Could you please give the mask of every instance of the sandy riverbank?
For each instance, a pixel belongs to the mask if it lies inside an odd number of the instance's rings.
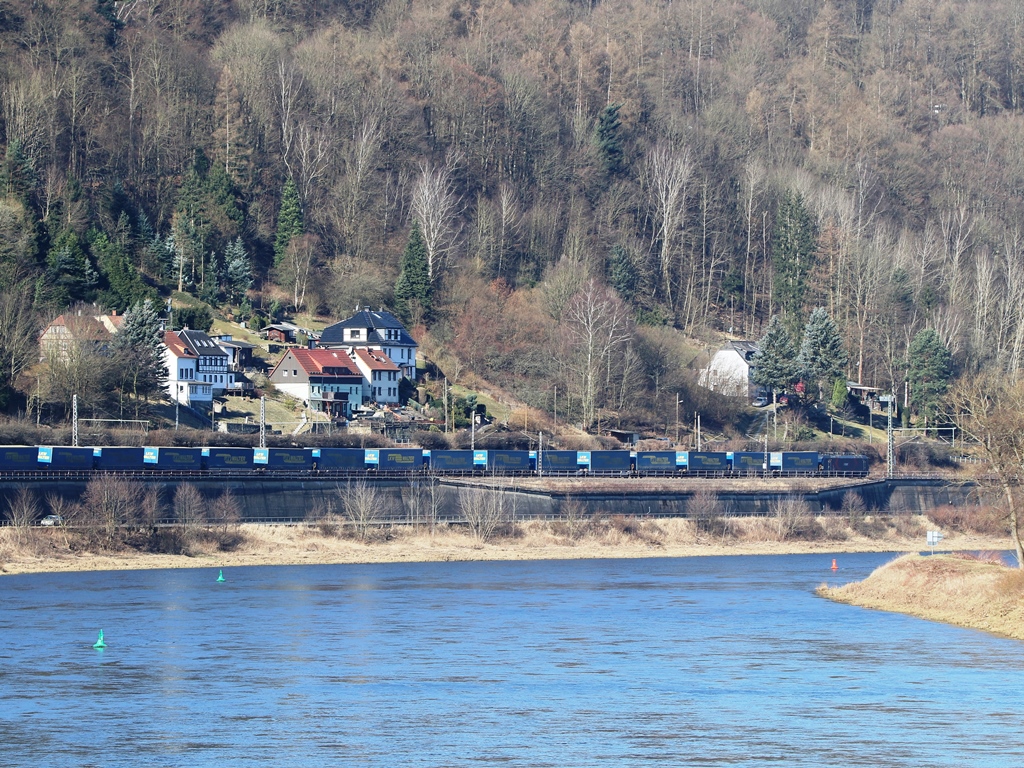
[[[420,530],[398,529],[369,542],[337,535],[336,531],[316,527],[243,525],[235,530],[226,548],[223,536],[202,538],[190,547],[190,554],[159,554],[127,550],[116,552],[92,551],[69,541],[62,530],[31,529],[31,536],[16,542],[14,529],[0,530],[0,572],[10,574],[41,572],[312,564],[665,557],[861,552],[866,551],[898,552],[917,551],[923,547],[923,535],[906,535],[890,529],[869,537],[850,530],[838,530],[819,540],[780,539],[767,521],[752,519],[726,521],[721,534],[699,533],[691,520],[663,519],[616,525],[611,522],[595,530],[574,533],[557,523],[532,522],[516,526],[515,535],[481,542],[459,529]],[[950,534],[944,542],[946,548],[975,551],[1005,548],[1009,543],[996,537]]]
[[[910,553],[879,568],[863,581],[832,588],[824,586],[817,591],[819,595],[841,602],[863,607],[908,614],[926,619],[992,632],[1024,640],[1024,571],[996,563],[950,555],[924,556]]]

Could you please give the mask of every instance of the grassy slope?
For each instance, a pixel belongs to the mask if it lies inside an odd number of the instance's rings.
[[[989,631],[1024,640],[1024,571],[988,562],[964,559],[949,555],[925,556],[913,554],[901,557],[879,568],[863,581],[832,588],[823,585],[818,591],[819,595],[852,605],[902,613],[965,627]]]

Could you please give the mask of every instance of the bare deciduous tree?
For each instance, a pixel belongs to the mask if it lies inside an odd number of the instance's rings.
[[[337,488],[337,493],[342,503],[345,516],[358,538],[365,540],[372,529],[378,526],[382,516],[383,497],[376,485],[363,479],[359,479]]]
[[[574,341],[573,372],[584,423],[588,428],[595,420],[600,391],[609,389],[612,367],[617,368],[618,351],[631,337],[631,325],[628,311],[614,291],[592,279],[587,281],[569,303],[565,317],[569,333]]]
[[[242,518],[242,506],[237,498],[228,487],[211,503],[209,517],[210,521],[225,528],[238,525]]]
[[[1024,381],[1007,381],[999,372],[991,375],[967,376],[955,385],[949,396],[951,418],[960,428],[963,434],[974,439],[988,458],[994,478],[993,483],[1003,496],[1015,549],[1018,567],[1024,569],[1024,545],[1021,524],[1023,499],[1020,479],[1024,470]]]
[[[181,483],[176,489],[173,502],[175,518],[181,527],[183,535],[186,541],[194,537],[206,519],[207,504],[195,486],[189,483]]]
[[[774,533],[777,541],[784,541],[792,537],[801,530],[807,527],[811,517],[809,507],[804,500],[795,496],[788,495],[774,499],[769,506],[770,515],[773,521]]]
[[[16,495],[8,501],[8,517],[12,526],[20,530],[31,526],[40,517],[40,507],[35,492],[25,486],[18,488]]]
[[[464,488],[460,490],[458,498],[459,510],[473,536],[481,541],[489,541],[505,523],[515,522],[517,500],[514,488],[510,485],[505,488],[495,486],[487,489]]]
[[[118,527],[137,522],[140,500],[143,496],[143,489],[140,483],[112,475],[103,475],[90,481],[82,498],[80,518],[84,524],[102,530],[108,542],[112,542]]]
[[[672,271],[674,263],[676,243],[685,223],[687,187],[693,167],[688,150],[662,144],[654,148],[647,158],[646,179],[655,220],[654,240],[651,245],[658,248],[658,259],[661,270],[662,288],[667,301],[672,304]]]
[[[433,282],[443,270],[449,257],[454,250],[461,230],[458,220],[461,202],[454,189],[453,172],[457,159],[450,155],[445,164],[440,169],[426,163],[421,166],[420,175],[413,189],[411,206],[413,215],[419,224],[427,253],[428,276]]]
[[[687,517],[693,520],[698,534],[710,534],[725,533],[725,527],[722,521],[727,512],[727,506],[713,490],[702,488],[695,492],[688,500],[686,506]]]

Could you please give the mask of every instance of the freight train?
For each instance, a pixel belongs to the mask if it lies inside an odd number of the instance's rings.
[[[866,477],[870,459],[862,455],[836,455],[802,451],[776,452],[652,451],[602,450],[591,451],[461,450],[428,450],[417,448],[356,449],[352,448],[126,447],[0,446],[0,477],[63,476],[98,473],[205,475],[209,476],[276,474],[315,476],[371,474],[394,476],[442,475],[643,476],[681,476],[718,477],[775,475]]]

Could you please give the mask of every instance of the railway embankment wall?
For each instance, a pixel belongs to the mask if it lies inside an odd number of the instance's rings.
[[[687,515],[687,505],[695,493],[711,488],[727,506],[728,514],[738,516],[768,515],[773,502],[781,497],[795,495],[805,500],[813,511],[838,511],[847,492],[859,494],[868,509],[922,513],[941,505],[963,506],[977,502],[979,490],[975,485],[930,478],[863,481],[814,490],[730,490],[717,487],[713,480],[678,480],[672,489],[647,490],[624,481],[619,489],[612,483],[590,490],[575,484],[560,490],[557,481],[542,489],[521,487],[514,479],[491,485],[454,479],[439,479],[432,488],[431,481],[380,478],[369,481],[378,490],[383,517],[399,520],[415,517],[422,519],[431,511],[441,520],[461,520],[464,503],[481,504],[500,501],[505,511],[519,519],[560,517],[570,501],[584,514],[620,514],[630,516],[674,517]],[[345,479],[210,478],[194,477],[177,479],[147,478],[139,480],[148,488],[156,488],[169,509],[178,484],[190,482],[210,501],[229,490],[238,500],[245,522],[301,520],[318,511],[342,512],[346,483]],[[32,487],[41,501],[45,495],[54,494],[73,501],[81,497],[86,487],[86,479],[50,480],[32,482],[0,481],[0,495],[4,511],[22,487]]]

